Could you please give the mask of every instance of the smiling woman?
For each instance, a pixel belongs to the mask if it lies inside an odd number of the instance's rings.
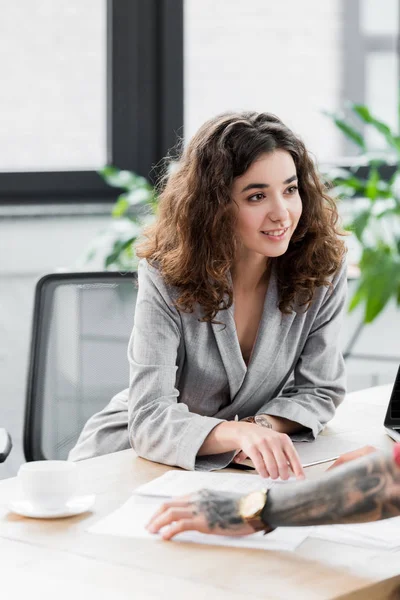
[[[287,250],[290,240],[296,228],[302,212],[302,203],[298,190],[296,168],[292,157],[287,151],[277,150],[272,153],[264,154],[253,163],[242,176],[237,178],[232,187],[232,198],[237,206],[237,231],[241,240],[243,249],[241,255],[246,248],[247,260],[249,253],[254,252],[260,256],[259,261],[265,268],[264,256],[273,257],[279,256]],[[294,175],[287,177],[287,173],[294,173]],[[273,244],[268,247],[264,244]],[[270,182],[266,182],[268,177]]]
[[[142,457],[188,469],[211,470],[250,456],[261,476],[288,478],[291,470],[300,478],[304,473],[291,439],[313,440],[333,415],[344,394],[344,368],[338,340],[346,293],[346,273],[343,242],[338,238],[336,207],[325,189],[303,143],[278,118],[265,112],[224,114],[205,123],[189,143],[161,193],[157,219],[136,251],[140,258],[139,285],[134,327],[128,350],[131,369],[130,387],[113,398],[107,407],[89,420],[69,458],[77,460],[131,447]]]

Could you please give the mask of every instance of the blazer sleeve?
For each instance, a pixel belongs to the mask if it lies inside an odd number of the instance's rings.
[[[225,467],[231,460],[235,453],[196,457],[198,451],[210,431],[224,420],[191,413],[186,404],[178,402],[179,392],[176,386],[178,366],[184,359],[184,347],[180,314],[174,306],[167,287],[158,270],[144,261],[140,261],[138,272],[139,287],[134,322],[134,326],[128,349],[128,356],[130,364],[130,383],[128,405],[128,427],[130,443],[139,456],[161,463],[181,467],[188,470],[208,470]]]
[[[333,288],[327,290],[325,297],[315,318],[301,354],[294,369],[293,377],[290,383],[285,386],[279,396],[271,400],[257,412],[286,418],[301,424],[305,429],[290,436],[295,441],[313,441],[328,422],[333,418],[336,409],[344,398],[346,391],[346,381],[344,363],[341,351],[340,332],[346,304],[347,292],[347,263],[343,260],[343,264],[332,280]]]

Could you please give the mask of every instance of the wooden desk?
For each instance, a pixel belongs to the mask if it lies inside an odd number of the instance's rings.
[[[7,512],[7,503],[15,495],[16,479],[11,479],[0,482],[0,524],[1,588],[8,591],[3,598],[75,599],[88,598],[115,600],[126,598],[137,600],[151,598],[197,600],[282,599],[311,600],[332,598],[367,599],[397,598],[400,591],[400,552],[386,552],[309,539],[294,553],[272,552],[168,542],[141,540],[94,535],[86,532],[87,527],[116,508],[128,498],[135,487],[164,473],[168,468],[136,457],[133,451],[126,451],[79,463],[83,493],[97,493],[96,503],[91,513],[64,520],[44,521],[22,518]],[[390,385],[350,394],[323,435],[334,435],[346,431],[360,437],[360,445],[371,443],[390,450],[392,442],[384,433],[382,425],[391,387]],[[319,476],[327,464],[309,469],[309,477]]]

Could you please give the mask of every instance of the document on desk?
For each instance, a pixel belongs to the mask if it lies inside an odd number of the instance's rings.
[[[137,495],[133,495],[129,500],[118,509],[88,529],[89,533],[126,537],[151,539],[158,543],[163,543],[159,535],[149,533],[144,527],[161,504],[160,498]],[[240,537],[232,537],[216,535],[208,535],[197,532],[184,532],[175,537],[175,541],[222,546],[284,551],[294,551],[309,535],[311,528],[305,527],[301,528],[279,528],[265,536],[260,532],[252,535]]]
[[[312,532],[311,537],[353,545],[381,549],[393,550],[400,547],[400,517],[395,517],[389,519],[367,523],[330,526],[323,526],[315,527]]]
[[[268,489],[274,485],[285,482],[279,480],[265,479],[260,476],[253,474],[218,473],[214,472],[189,471],[182,471],[172,470],[167,472],[163,475],[133,490],[135,494],[160,497],[172,497],[194,493],[205,487],[214,491],[225,492],[233,492],[245,494],[264,488]],[[296,481],[294,477],[288,481]]]
[[[173,497],[193,493],[203,488],[207,488],[216,491],[234,492],[244,494],[264,488],[286,483],[261,478],[259,475],[205,472],[170,471],[146,484],[139,487],[134,491],[134,495],[121,507],[107,517],[90,528],[88,532],[101,534],[144,538],[160,540],[159,536],[147,532],[145,526],[162,502]],[[291,551],[296,549],[309,535],[311,528],[280,528],[265,536],[261,533],[256,533],[250,536],[232,537],[202,534],[198,532],[185,532],[175,537],[177,541],[227,546]]]

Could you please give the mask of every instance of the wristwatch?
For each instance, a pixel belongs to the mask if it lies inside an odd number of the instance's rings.
[[[247,523],[256,531],[264,531],[265,534],[271,532],[274,528],[270,526],[262,520],[262,512],[267,501],[268,490],[262,489],[250,493],[239,500],[239,514],[243,521]]]
[[[264,427],[272,429],[272,425],[265,414],[258,414],[258,415],[246,417],[246,418],[241,419],[241,421],[258,424]]]

